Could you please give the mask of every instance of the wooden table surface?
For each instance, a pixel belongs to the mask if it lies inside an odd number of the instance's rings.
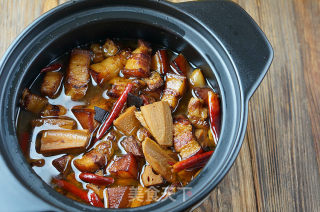
[[[235,163],[230,171],[205,202],[195,211],[320,211],[320,100],[320,0],[234,0],[239,4],[250,14],[263,30],[272,44],[275,53],[272,65],[261,85],[250,100],[247,131],[241,151]],[[0,56],[2,56],[9,45],[18,34],[30,23],[44,12],[67,0],[0,0]]]

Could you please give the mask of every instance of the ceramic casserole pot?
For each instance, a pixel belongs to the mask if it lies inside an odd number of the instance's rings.
[[[21,151],[16,134],[16,121],[19,105],[19,99],[24,88],[29,85],[38,74],[40,69],[66,52],[79,45],[109,37],[141,39],[164,46],[181,53],[191,62],[202,69],[213,88],[218,88],[221,97],[222,117],[222,125],[219,143],[211,159],[196,178],[188,184],[189,192],[186,196],[182,189],[171,196],[174,201],[169,199],[152,204],[137,208],[120,209],[124,211],[182,211],[192,208],[201,203],[228,172],[239,152],[246,131],[248,108],[248,101],[262,80],[270,65],[273,57],[272,47],[261,30],[248,14],[236,4],[228,1],[201,1],[197,2],[173,3],[155,0],[93,0],[87,1],[70,1],[51,10],[33,22],[14,42],[5,54],[0,64],[1,75],[0,80],[0,119],[1,123],[0,134],[0,170],[2,174],[0,178],[1,187],[0,198],[9,205],[8,209],[22,208],[26,210],[55,210],[72,211],[83,210],[100,211],[108,209],[97,208],[74,201],[58,193],[38,177],[26,161]],[[19,207],[12,202],[19,202]]]

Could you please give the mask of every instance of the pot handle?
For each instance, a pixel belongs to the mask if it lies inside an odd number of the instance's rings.
[[[269,42],[264,34],[259,27],[249,15],[239,6],[237,4],[230,1],[213,1],[207,0],[203,1],[186,2],[174,4],[180,11],[186,13],[196,20],[204,25],[220,42],[224,47],[231,58],[237,70],[244,93],[246,98],[249,99],[261,82],[267,71],[273,59],[273,50]]]

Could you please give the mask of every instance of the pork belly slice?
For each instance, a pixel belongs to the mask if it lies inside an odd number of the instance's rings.
[[[71,167],[71,162],[73,158],[73,156],[71,155],[66,155],[62,156],[52,161],[52,165],[61,173],[65,173],[69,171]]]
[[[143,157],[143,154],[142,149],[141,142],[136,139],[132,136],[128,136],[130,137],[127,137],[120,142],[122,146],[126,151],[126,152],[131,153],[135,156],[139,157]]]
[[[101,45],[97,43],[94,43],[90,45],[90,49],[92,52],[93,53],[92,58],[93,63],[98,63],[102,61],[103,59],[104,61],[104,57],[103,50]]]
[[[151,76],[149,78],[145,78],[144,80],[147,84],[148,89],[151,91],[153,91],[157,89],[162,87],[164,83],[163,79],[162,78],[158,72],[153,71],[152,73],[151,71]]]
[[[99,125],[99,123],[94,119],[95,115],[95,111],[94,109],[82,108],[74,108],[70,110],[72,111],[72,112],[80,123],[83,129],[87,129],[91,132],[93,132]]]
[[[209,128],[209,124],[207,120],[208,116],[208,109],[206,108],[204,103],[203,100],[202,100],[198,98],[192,97],[189,102],[188,105],[188,117],[193,126],[194,126],[197,128]]]
[[[173,123],[174,129],[174,145],[175,151],[180,152],[185,145],[190,141],[193,139],[192,126],[190,121],[183,115],[176,115],[174,119],[174,125]]]
[[[65,115],[67,113],[67,109],[64,106],[60,105],[55,105],[47,104],[43,110],[42,109],[41,116],[44,117],[52,117],[56,116],[56,117]]]
[[[172,171],[172,165],[177,162],[176,161],[176,160],[169,156],[167,152],[163,149],[161,148],[159,144],[147,137],[143,142],[142,145],[143,152],[146,160],[151,166],[155,172],[159,174],[168,181],[172,183],[176,182],[177,181],[177,177],[176,176]]]
[[[176,107],[180,98],[183,96],[186,90],[187,84],[187,79],[186,77],[175,74],[168,73],[166,76],[165,88],[161,99],[163,101],[169,102],[168,103],[170,107],[170,108],[174,110]]]
[[[110,112],[113,106],[114,102],[114,100],[108,99],[106,99],[100,96],[96,96],[92,98],[90,98],[89,103],[86,107],[86,108],[91,109],[95,109],[95,107],[98,107],[108,112]]]
[[[41,142],[40,153],[45,154],[51,154],[66,153],[72,151],[84,151],[87,146],[89,142],[90,138],[90,132],[87,130],[46,130],[42,132]]]
[[[195,87],[194,89],[193,87],[193,92],[196,96],[197,97],[201,99],[201,101],[202,99],[205,104],[207,104],[208,100],[208,91],[212,91],[213,90],[209,88],[205,88]]]
[[[149,89],[145,89],[140,96],[140,97],[143,101],[143,105],[146,105],[151,104],[155,102],[160,101],[161,97],[162,89],[162,87],[161,87],[157,89],[152,91],[149,91]]]
[[[48,104],[48,100],[46,98],[33,94],[28,90],[30,89],[25,88],[22,94],[20,101],[21,106],[26,110],[36,114],[40,113],[44,107]]]
[[[148,44],[141,40],[139,40],[138,43],[138,47],[134,50],[129,58],[126,63],[125,67],[123,71],[123,74],[128,77],[138,77],[142,78],[147,77],[150,75],[151,57],[151,51],[152,51]]]
[[[141,127],[140,123],[135,116],[135,112],[137,111],[135,106],[130,106],[132,107],[127,108],[113,123],[115,127],[128,136],[136,134],[137,130]]]
[[[168,73],[166,76],[166,82],[165,89],[169,89],[175,92],[178,97],[180,97],[185,93],[187,85],[186,77],[174,74]]]
[[[108,206],[110,208],[124,208],[128,207],[129,203],[130,186],[119,186],[119,187],[115,187],[107,188]]]
[[[40,119],[35,119],[31,121],[32,128],[37,127],[44,125],[58,126],[58,127],[71,130],[76,128],[77,124],[74,120],[67,118],[44,118]]]
[[[175,117],[174,122],[174,147],[176,152],[179,152],[180,156],[184,159],[192,156],[202,150],[201,147],[197,141],[196,141],[192,131],[192,126],[190,122],[186,117],[182,115],[179,115]]]
[[[42,95],[47,96],[50,98],[55,98],[58,94],[59,89],[62,81],[63,76],[61,72],[46,72],[43,81],[41,85],[41,89],[40,90]]]
[[[107,140],[104,140],[97,145],[90,151],[86,153],[79,159],[74,160],[74,164],[80,171],[85,172],[94,172],[102,168],[106,165],[108,160],[110,160],[114,153],[114,149],[115,147],[113,143],[115,137],[111,136],[107,136]]]
[[[121,96],[121,95],[124,91],[128,83],[132,83],[133,85],[133,87],[131,93],[135,95],[136,95],[139,93],[139,89],[140,90],[146,86],[146,84],[143,80],[135,79],[129,79],[121,77],[116,77],[114,78],[107,83],[110,83],[112,86],[112,88],[107,92],[108,96],[115,98],[117,98]]]
[[[209,139],[209,135],[210,131],[209,130],[211,129],[202,128],[198,128],[200,129],[195,129],[195,136],[197,140],[203,149],[207,149],[208,147],[212,148],[216,146],[215,145],[214,141]]]
[[[105,57],[109,57],[113,56],[117,54],[119,50],[119,48],[111,39],[107,39],[103,46],[102,45],[103,52]]]
[[[173,144],[173,122],[170,108],[167,102],[161,101],[160,101],[147,105],[141,107],[141,112],[148,129],[149,129],[151,133],[156,140],[160,145],[168,146],[172,146]]]
[[[79,100],[84,97],[87,91],[90,78],[89,77],[89,70],[90,60],[91,54],[90,56],[90,51],[78,49],[74,49],[71,54],[71,59],[70,57],[69,65],[67,70],[65,84],[64,83],[65,89],[65,91],[66,95],[71,96],[72,101],[73,100]]]
[[[137,179],[138,173],[138,165],[134,156],[132,153],[129,153],[129,154],[122,156],[118,157],[114,157],[113,161],[110,164],[107,168],[107,172],[108,170],[111,174],[116,176],[120,178],[130,178]]]
[[[99,84],[103,84],[103,83],[108,81],[113,78],[118,76],[119,73],[123,68],[126,63],[127,59],[128,52],[125,51],[121,52],[121,53],[111,57],[109,57],[105,59],[99,63],[93,64],[90,67],[90,73],[94,80]]]
[[[74,164],[76,168],[80,170],[82,172],[90,172],[92,173],[104,167],[107,163],[106,155],[103,154],[95,151],[90,151],[82,156],[82,158],[74,160]]]
[[[101,45],[97,43],[91,44],[90,49],[92,51],[93,55],[92,59],[94,63],[98,63],[104,60],[105,58],[113,56],[117,54],[119,50],[119,48],[112,40],[108,39],[107,39],[105,43],[101,46]]]

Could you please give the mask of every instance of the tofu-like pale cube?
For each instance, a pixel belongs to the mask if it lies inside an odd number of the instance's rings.
[[[87,130],[46,130],[42,132],[41,142],[40,153],[45,154],[55,154],[64,153],[68,152],[72,150],[84,150],[88,144],[90,139],[90,132]]]
[[[170,108],[168,103],[164,101],[159,101],[154,103],[147,105],[141,107],[141,111],[144,119],[151,133],[159,144],[161,145],[168,146],[172,146],[173,144],[173,121]]]
[[[205,79],[201,71],[201,69],[195,69],[190,76],[189,80],[190,80],[191,85],[194,87],[204,87],[206,83],[205,80]]]
[[[140,123],[137,119],[135,115],[136,110],[137,111],[135,106],[130,106],[132,107],[127,108],[124,113],[123,113],[113,122],[114,126],[122,132],[129,136],[135,134],[137,130],[141,127]]]

